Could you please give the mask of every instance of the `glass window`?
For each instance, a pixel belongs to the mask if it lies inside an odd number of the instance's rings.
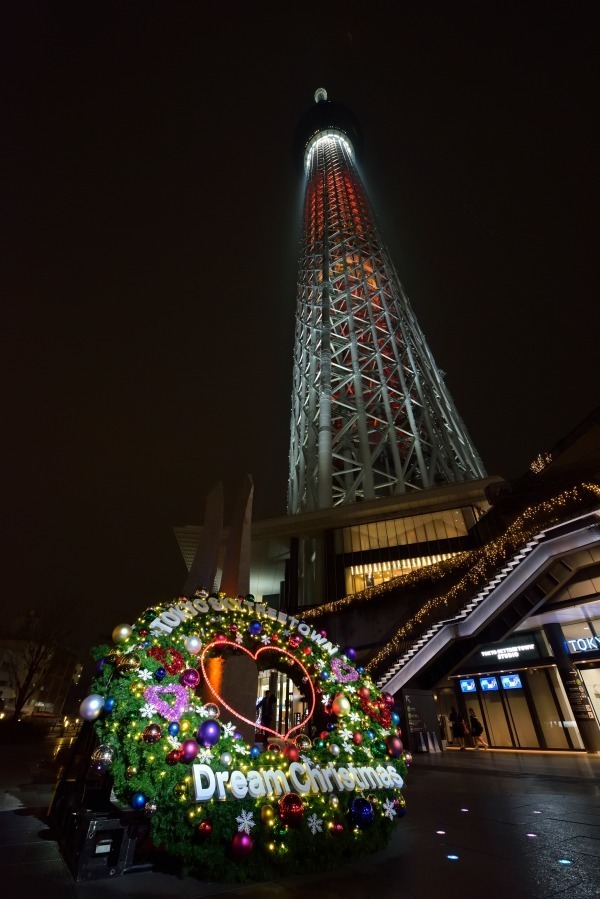
[[[557,684],[556,669],[539,668],[541,669],[529,669],[527,673],[527,679],[541,729],[548,749],[570,749],[564,729],[564,719],[566,710],[560,711],[555,701]],[[554,672],[555,678],[547,676],[550,671]],[[551,686],[555,687],[554,692]]]

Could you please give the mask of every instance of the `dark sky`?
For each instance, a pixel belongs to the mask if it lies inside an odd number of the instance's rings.
[[[291,154],[292,131],[320,85],[357,114],[365,135],[363,173],[384,233],[420,324],[489,473],[518,477],[538,452],[552,446],[598,405],[597,261],[598,233],[597,146],[592,136],[598,108],[598,30],[592,3],[291,3],[119,2],[32,3],[3,4],[0,23],[2,68],[2,375],[2,604],[10,610],[68,601],[76,639],[83,645],[181,590],[186,572],[171,528],[201,521],[206,493],[222,479],[229,509],[245,472],[254,476],[256,519],[285,513],[296,268],[301,186]]]

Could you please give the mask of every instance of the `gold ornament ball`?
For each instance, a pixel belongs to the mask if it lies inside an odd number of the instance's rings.
[[[137,774],[137,768],[134,766],[128,766],[126,770],[126,777],[127,779],[131,779],[133,777]]]
[[[266,804],[262,806],[260,814],[261,820],[264,824],[272,825],[275,819],[275,809],[270,804]]]
[[[187,797],[188,792],[188,788],[186,783],[177,783],[173,789],[173,792],[176,797],[181,800]]]
[[[343,695],[339,694],[334,699],[331,707],[332,711],[337,717],[342,717],[350,713],[351,708],[349,700]]]
[[[123,623],[116,626],[112,633],[112,638],[114,643],[119,643],[129,639],[132,633],[132,629],[131,625]]]
[[[189,721],[184,719],[180,723],[180,730],[182,733],[186,733],[189,731],[190,727],[190,723]]]
[[[128,674],[137,670],[141,664],[141,660],[139,655],[132,653],[131,654],[123,655],[117,657],[117,672],[120,674]]]

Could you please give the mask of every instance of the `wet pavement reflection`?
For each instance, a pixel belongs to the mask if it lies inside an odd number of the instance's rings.
[[[69,745],[69,737],[24,745],[0,744],[0,858],[3,896],[88,897],[126,896],[183,899],[221,894],[230,897],[303,897],[335,899],[384,899],[388,897],[458,899],[476,893],[487,899],[583,899],[600,896],[600,757],[575,753],[455,752],[415,755],[404,792],[408,809],[386,850],[332,873],[284,878],[274,882],[251,885],[212,884],[151,869],[90,882],[76,882],[61,854],[46,817],[58,771]]]

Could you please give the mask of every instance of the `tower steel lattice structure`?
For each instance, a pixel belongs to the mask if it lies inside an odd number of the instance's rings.
[[[293,375],[288,494],[288,510],[290,514],[486,476],[485,472],[419,326],[385,244],[358,169],[357,154],[361,147],[360,128],[351,112],[330,100],[322,87],[315,94],[315,103],[302,118],[296,136],[296,152],[305,177],[302,229],[300,242]]]

